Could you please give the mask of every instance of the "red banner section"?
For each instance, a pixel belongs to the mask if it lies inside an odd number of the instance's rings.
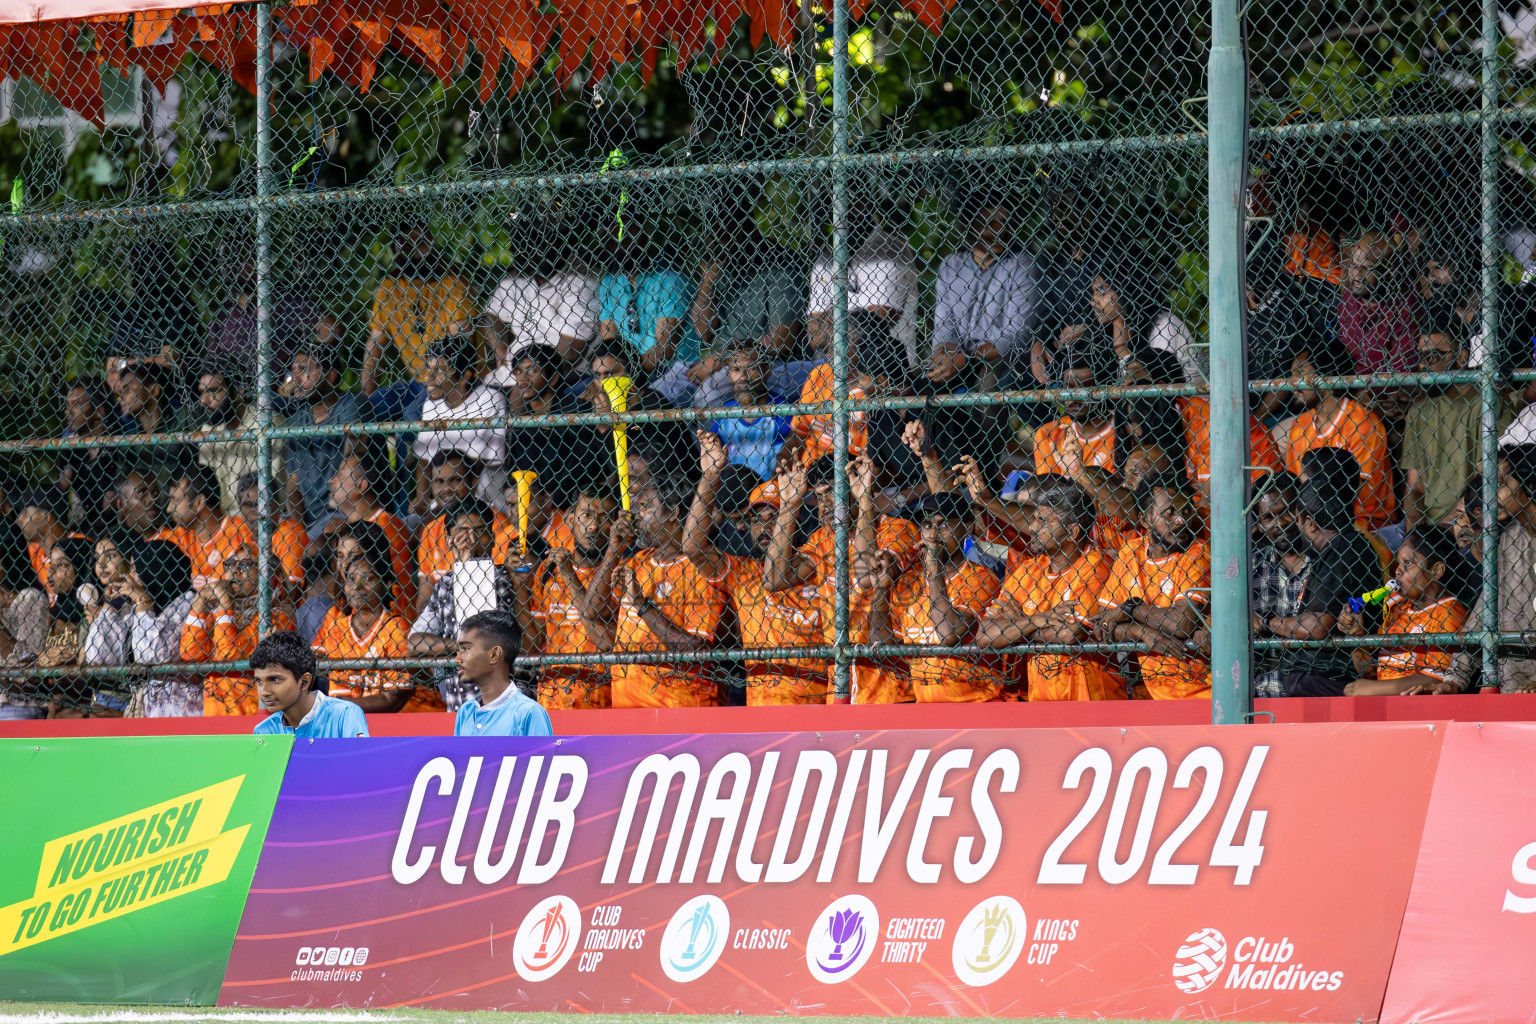
[[[1445,741],[1383,1014],[1384,1023],[1532,1021],[1536,998],[1536,822],[1529,810],[1536,787],[1536,724],[1452,723]]]
[[[408,739],[296,744],[220,997],[223,1005],[490,1008],[511,1010],[1143,1017],[1355,1021],[1379,1015],[1445,727],[1383,724],[1128,729],[580,737],[544,740]]]

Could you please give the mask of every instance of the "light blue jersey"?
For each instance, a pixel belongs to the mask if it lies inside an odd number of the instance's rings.
[[[254,734],[287,734],[311,739],[365,737],[369,735],[365,717],[360,707],[348,701],[330,698],[323,693],[316,692],[314,705],[295,729],[285,723],[281,712],[273,714],[255,727]]]
[[[552,727],[548,714],[543,707],[520,692],[515,685],[509,685],[502,694],[482,707],[476,700],[470,699],[461,704],[457,712],[454,731],[456,736],[552,736]]]

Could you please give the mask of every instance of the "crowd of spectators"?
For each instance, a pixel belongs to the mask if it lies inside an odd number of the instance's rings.
[[[371,712],[454,710],[480,694],[451,668],[412,669],[379,660],[452,657],[460,622],[490,608],[516,616],[524,655],[649,654],[659,661],[519,667],[516,681],[548,708],[827,703],[834,698],[832,660],[793,650],[832,644],[835,591],[847,588],[854,703],[1208,697],[1208,402],[1204,396],[1118,398],[1115,385],[1203,385],[1206,353],[1127,246],[1073,242],[1082,203],[1052,206],[1055,245],[1035,253],[1019,242],[1020,214],[1007,194],[972,195],[965,244],[939,261],[928,289],[899,215],[859,206],[851,224],[847,347],[851,399],[908,399],[853,412],[842,451],[826,412],[782,416],[745,409],[833,398],[831,256],[800,254],[766,237],[747,210],[720,217],[701,265],[685,266],[635,218],[613,225],[603,272],[588,272],[559,231],[547,231],[527,274],[506,277],[482,302],[420,220],[400,222],[355,366],[339,320],[290,295],[274,296],[273,423],[333,431],[273,441],[270,461],[271,629],[297,630],[321,657],[354,663],[329,671],[329,693]],[[1476,384],[1342,388],[1318,378],[1385,372],[1458,370],[1510,356],[1480,338],[1476,271],[1397,222],[1361,228],[1339,246],[1302,228],[1250,260],[1249,376],[1281,383],[1253,393],[1253,635],[1284,640],[1459,632],[1481,618],[1481,402]],[[0,718],[61,714],[228,715],[260,710],[249,672],[196,664],[245,660],[257,644],[260,595],[255,321],[244,267],[196,365],[174,347],[116,353],[62,396],[65,437],[174,433],[155,445],[70,448],[41,480],[0,480],[0,654],[4,667],[157,666],[132,680],[63,671],[6,684]],[[1265,648],[1256,660],[1260,696],[1445,693],[1480,687],[1477,651],[1404,640],[1401,646]],[[1502,629],[1533,629],[1529,584],[1536,543],[1536,395],[1516,386],[1500,393],[1499,576]],[[832,485],[835,461],[846,460],[852,499],[848,580],[835,579]],[[570,413],[609,414],[626,378],[628,411],[744,410],[708,419],[571,422]],[[1096,643],[1141,650],[1012,655],[1015,645]],[[1520,292],[1499,293],[1509,337],[1530,337]],[[1504,660],[1504,689],[1536,687],[1536,659]],[[990,391],[1034,391],[1011,402],[961,406],[934,400]],[[882,654],[882,647],[972,646],[967,655]],[[737,646],[764,652],[741,661],[700,659],[700,652]],[[344,429],[397,419],[421,424],[401,434]],[[551,417],[538,427],[483,424],[509,416]]]

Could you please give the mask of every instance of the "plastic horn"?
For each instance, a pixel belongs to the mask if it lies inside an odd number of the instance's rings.
[[[1400,587],[1396,579],[1391,579],[1384,587],[1364,593],[1356,597],[1349,598],[1348,603],[1351,613],[1359,614],[1368,605],[1373,606],[1381,604],[1389,595],[1398,591]]]
[[[615,457],[620,487],[621,505],[624,510],[630,510],[630,482],[626,424],[616,423],[612,427]],[[608,397],[611,411],[621,413],[626,411],[628,396],[633,383],[628,377],[609,377],[602,380],[603,388]]]
[[[520,550],[524,560],[526,561],[528,543],[529,513],[531,502],[531,490],[533,482],[539,476],[535,471],[513,471],[512,476],[515,482],[517,493],[517,510]]]

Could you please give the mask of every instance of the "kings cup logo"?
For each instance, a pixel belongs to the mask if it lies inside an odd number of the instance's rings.
[[[1203,928],[1187,937],[1178,950],[1172,968],[1172,977],[1179,990],[1188,994],[1199,993],[1211,987],[1218,979],[1227,961],[1227,943],[1222,933],[1215,928]]]
[[[703,895],[689,900],[676,911],[669,922],[659,944],[661,965],[665,974],[674,981],[687,982],[702,976],[713,966],[724,949],[730,930],[729,912],[723,901],[713,895]]]
[[[1023,948],[1026,931],[1025,915],[1020,904],[1009,896],[995,896],[977,905],[963,918],[955,932],[952,950],[952,964],[958,978],[966,984],[979,987],[991,984],[1005,975],[1017,960]]]
[[[559,972],[571,958],[578,947],[581,927],[578,908],[572,899],[564,896],[552,896],[540,901],[528,912],[517,932],[513,946],[514,967],[519,975],[527,981],[542,981]]]
[[[806,948],[807,966],[815,978],[823,983],[836,983],[852,977],[865,965],[876,947],[880,928],[878,912],[871,900],[859,895],[842,896],[828,906],[815,920],[809,930]]]

